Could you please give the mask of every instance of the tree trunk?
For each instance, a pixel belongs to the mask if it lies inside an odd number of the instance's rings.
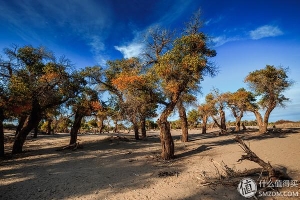
[[[244,121],[242,124],[243,130],[246,130],[247,129],[245,125],[244,126]]]
[[[138,131],[139,127],[136,121],[133,122],[133,128],[136,141],[137,140],[139,140],[139,132]]]
[[[42,117],[41,112],[41,108],[37,100],[33,100],[31,113],[30,114],[27,121],[24,125],[23,127],[17,135],[16,134],[15,140],[13,145],[12,154],[20,153],[22,152],[22,148],[28,134],[36,127],[37,127]]]
[[[81,115],[79,111],[76,111],[75,116],[74,122],[70,132],[70,141],[69,145],[75,144],[77,142],[77,138],[78,132],[81,126],[81,122],[83,117],[83,115]]]
[[[186,115],[186,111],[183,105],[183,103],[180,99],[177,103],[177,107],[179,111],[179,113],[181,124],[182,134],[181,141],[184,142],[188,142],[188,124]]]
[[[235,130],[237,132],[241,131],[240,130],[242,116],[241,115],[237,117],[236,116]]]
[[[264,124],[261,114],[260,115],[259,111],[255,110],[253,112],[256,118],[257,124],[259,128],[259,133],[262,134],[267,132],[267,125]]]
[[[4,128],[3,124],[4,118],[4,112],[2,108],[0,108],[0,157],[4,157],[5,152],[4,149],[5,151],[4,146]]]
[[[23,127],[25,123],[28,118],[28,116],[24,115],[22,115],[18,120],[18,125],[16,131],[15,136],[19,134],[19,133]]]
[[[241,120],[243,116],[243,110],[240,110],[240,112],[238,112],[233,108],[231,108],[232,113],[235,118],[235,132],[239,132],[240,131],[241,121]]]
[[[99,129],[99,133],[102,133],[104,127],[104,123],[103,123],[104,121],[104,117],[99,117],[99,121],[97,121],[97,124]]]
[[[51,128],[53,120],[50,118],[48,118],[47,130],[47,134],[50,135],[52,131],[52,128]]]
[[[273,106],[271,105],[266,111],[264,115],[263,123],[264,127],[263,125],[263,131],[264,129],[265,133],[267,132],[268,124],[269,117],[273,109],[275,108],[276,104]]]
[[[33,138],[37,138],[38,132],[38,127],[37,125],[34,129],[34,134]]]
[[[224,134],[227,132],[226,129],[226,125],[225,112],[222,110],[218,111],[220,112],[221,126],[221,133]]]
[[[115,134],[118,130],[118,120],[115,120],[114,123],[114,132]]]
[[[170,128],[170,124],[167,120],[168,116],[170,115],[174,108],[176,104],[171,102],[168,105],[162,113],[157,123],[160,129],[160,137],[162,149],[162,151],[161,155],[162,159],[167,160],[174,158],[174,143],[173,139],[171,135]]]
[[[203,116],[202,122],[203,120],[202,130],[202,134],[206,134],[207,126],[207,116]]]
[[[146,119],[143,117],[142,116],[141,123],[141,128],[142,138],[146,138]]]

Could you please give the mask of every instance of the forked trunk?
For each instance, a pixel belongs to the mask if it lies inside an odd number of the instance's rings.
[[[240,112],[238,112],[233,108],[231,108],[233,116],[235,117],[235,132],[239,132],[240,131],[241,121],[241,120],[243,116],[243,110],[240,110]]]
[[[0,157],[4,157],[4,152],[5,154],[4,149],[5,151],[4,146],[4,128],[3,124],[4,118],[4,113],[3,109],[0,108]]]
[[[12,154],[20,153],[22,152],[22,148],[28,134],[36,127],[37,127],[42,117],[41,113],[41,109],[39,103],[36,101],[38,100],[34,100],[32,104],[32,109],[27,121],[24,125],[23,127],[17,135],[16,134],[15,140],[13,145]]]
[[[143,118],[141,120],[141,128],[142,138],[146,138],[146,120],[147,119]]]
[[[184,142],[188,142],[188,123],[186,115],[186,111],[183,105],[183,103],[180,99],[177,103],[177,107],[179,111],[179,113],[181,124],[182,134],[181,141]]]
[[[83,117],[83,114],[82,116],[78,110],[75,114],[75,117],[73,125],[70,132],[70,141],[69,145],[71,145],[77,143],[77,138],[78,132],[81,126],[81,122]]]

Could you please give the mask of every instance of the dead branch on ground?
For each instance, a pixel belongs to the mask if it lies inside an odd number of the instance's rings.
[[[252,151],[250,149],[238,135],[235,139],[235,141],[237,141],[246,154],[247,155],[242,155],[242,157],[237,161],[239,162],[245,160],[253,161],[254,162],[258,164],[265,170],[268,172],[268,178],[273,182],[275,182],[277,180],[291,180],[291,178],[285,173],[277,169],[274,169],[270,163],[264,161],[260,158]]]

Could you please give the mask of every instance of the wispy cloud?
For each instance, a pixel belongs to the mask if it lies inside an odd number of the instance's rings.
[[[254,30],[250,31],[250,35],[251,39],[256,40],[267,37],[273,37],[281,35],[283,35],[283,33],[277,26],[265,25],[260,27],[259,27]]]
[[[116,50],[120,51],[123,55],[125,59],[126,58],[136,57],[140,56],[143,51],[144,47],[145,46],[141,43],[136,43],[134,42],[127,45],[119,46],[114,46]]]
[[[164,15],[154,22],[142,30],[134,30],[132,31],[134,36],[134,38],[129,42],[124,43],[120,45],[114,46],[116,50],[120,51],[123,54],[124,58],[137,57],[141,55],[145,49],[144,39],[147,35],[150,30],[154,28],[155,29],[161,27],[167,27],[183,15],[184,12],[190,7],[193,2],[192,0],[179,0],[178,2],[170,5],[170,9],[167,11],[163,11]],[[163,0],[161,3],[165,3]]]
[[[237,37],[227,37],[224,35],[221,36],[213,37],[211,40],[213,44],[214,47],[217,47],[225,44],[225,43],[241,40],[241,38]]]
[[[209,19],[204,21],[204,25],[206,25],[206,26],[218,23],[224,19],[224,16],[220,15],[219,17],[215,18],[211,18]]]
[[[109,32],[108,30],[111,24],[110,10],[106,8],[104,4],[92,0],[87,2],[80,0],[69,0],[61,1],[57,0],[47,1],[27,1],[20,3],[14,0],[9,1],[0,1],[1,12],[0,13],[0,18],[5,19],[10,24],[9,28],[26,42],[40,44],[50,46],[55,43],[59,44],[62,42],[72,43],[72,41],[80,40],[84,41],[87,46],[89,46],[96,62],[103,65],[105,56],[100,55],[104,53],[105,47],[105,40]]]

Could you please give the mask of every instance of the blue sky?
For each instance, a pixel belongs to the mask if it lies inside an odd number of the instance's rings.
[[[136,56],[143,51],[143,36],[151,27],[160,26],[171,29],[182,30],[184,22],[188,21],[192,13],[201,8],[204,22],[203,31],[213,39],[212,47],[217,51],[217,55],[213,60],[220,70],[219,75],[213,78],[206,77],[202,84],[202,92],[205,96],[214,86],[222,92],[235,91],[241,87],[247,87],[243,81],[248,72],[263,68],[268,64],[278,66],[290,67],[289,77],[295,81],[294,86],[285,93],[291,100],[285,109],[277,108],[271,114],[270,121],[275,121],[281,119],[300,120],[300,89],[299,84],[300,62],[300,1],[296,0],[225,0],[166,0],[162,1],[156,0],[151,1],[147,0],[31,0],[22,1],[18,0],[0,0],[0,48],[8,47],[12,44],[22,45],[45,46],[54,51],[57,56],[64,55],[68,58],[79,68],[99,64],[104,66],[107,60],[111,60]],[[254,119],[253,114],[249,113],[244,119]],[[199,103],[203,102],[204,96],[198,95]]]

